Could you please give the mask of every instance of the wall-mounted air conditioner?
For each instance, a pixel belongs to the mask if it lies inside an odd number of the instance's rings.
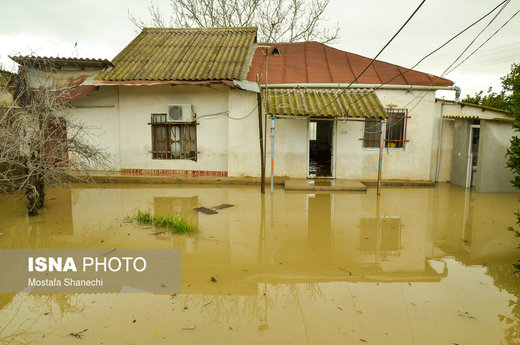
[[[167,111],[167,118],[168,122],[193,122],[194,118],[191,104],[169,104]]]

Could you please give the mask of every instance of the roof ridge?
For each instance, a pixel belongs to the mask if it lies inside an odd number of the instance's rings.
[[[146,27],[142,29],[142,32],[147,31],[147,32],[152,31],[206,31],[204,32],[211,31],[257,31],[259,27],[253,26],[247,26],[242,27],[209,27],[187,28],[167,28],[161,27],[163,28]]]

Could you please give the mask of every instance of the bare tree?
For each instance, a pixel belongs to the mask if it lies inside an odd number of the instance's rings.
[[[108,156],[103,149],[92,144],[88,137],[89,127],[74,120],[71,114],[72,106],[68,102],[71,98],[71,90],[55,86],[53,79],[52,65],[39,67],[43,72],[36,82],[34,73],[29,73],[29,69],[21,66],[16,80],[17,86],[13,102],[9,105],[0,108],[0,186],[2,190],[16,196],[26,196],[28,215],[38,215],[38,209],[44,207],[45,195],[45,188],[49,186],[62,186],[74,181],[90,181],[91,177],[89,173],[91,169],[105,169],[108,165]]]
[[[258,41],[273,43],[277,42],[318,41],[324,43],[331,43],[339,39],[339,30],[338,23],[332,30],[323,26],[326,21],[324,14],[331,0],[170,0],[171,15],[165,16],[159,7],[151,3],[148,8],[150,19],[137,18],[129,13],[130,21],[140,29],[147,27],[180,27],[184,28],[201,27],[227,27],[258,26]]]

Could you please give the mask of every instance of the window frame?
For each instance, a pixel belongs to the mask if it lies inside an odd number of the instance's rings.
[[[157,114],[151,114],[150,120],[152,148],[151,152],[153,160],[188,160],[197,161],[198,152],[197,149],[197,127],[198,123],[196,121],[190,122],[175,122],[167,121],[167,113],[159,113]],[[177,131],[180,138],[172,137],[172,131],[175,127],[179,129]],[[177,143],[179,148],[178,152],[172,152],[172,143]],[[157,139],[161,130],[166,132],[161,133],[167,137],[163,139],[161,138]],[[193,146],[194,150],[188,150],[186,146]],[[162,145],[162,149],[157,147]],[[184,138],[187,134],[188,138]],[[193,152],[193,156],[189,155]]]
[[[400,150],[404,150],[406,146],[406,143],[410,141],[407,137],[407,130],[408,120],[411,116],[408,115],[408,109],[394,108],[386,109],[388,116],[385,137],[385,149]],[[381,123],[379,119],[369,118],[365,118],[363,134],[363,138],[359,139],[363,141],[363,148],[368,150],[379,149],[380,145],[379,140],[379,134]],[[391,132],[394,125],[390,120],[393,120],[398,117],[398,121],[403,121],[399,136],[396,138],[389,138]],[[369,124],[373,124],[371,132],[367,132],[367,127]],[[367,133],[372,134],[378,133],[372,136],[375,138],[367,138]],[[373,146],[368,146],[369,143],[373,143]],[[395,144],[392,148],[391,144]]]

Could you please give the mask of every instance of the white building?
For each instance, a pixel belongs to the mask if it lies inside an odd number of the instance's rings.
[[[377,60],[358,78],[371,59],[312,42],[257,45],[255,28],[221,28],[216,29],[145,29],[110,62],[105,60],[13,57],[16,61],[38,75],[38,60],[51,61],[58,70],[55,77],[73,90],[74,117],[94,127],[91,139],[106,148],[112,157],[113,170],[126,174],[197,176],[259,177],[261,172],[259,124],[267,125],[266,155],[271,156],[270,134],[271,115],[274,119],[274,146],[275,176],[295,178],[319,177],[368,181],[377,179],[380,120],[386,119],[387,125],[384,155],[383,180],[430,181],[450,181],[452,163],[442,163],[453,150],[453,134],[443,135],[442,154],[438,154],[442,119],[440,103],[435,100],[436,90],[455,90],[452,81]],[[259,105],[267,110],[267,117],[259,118]]]

